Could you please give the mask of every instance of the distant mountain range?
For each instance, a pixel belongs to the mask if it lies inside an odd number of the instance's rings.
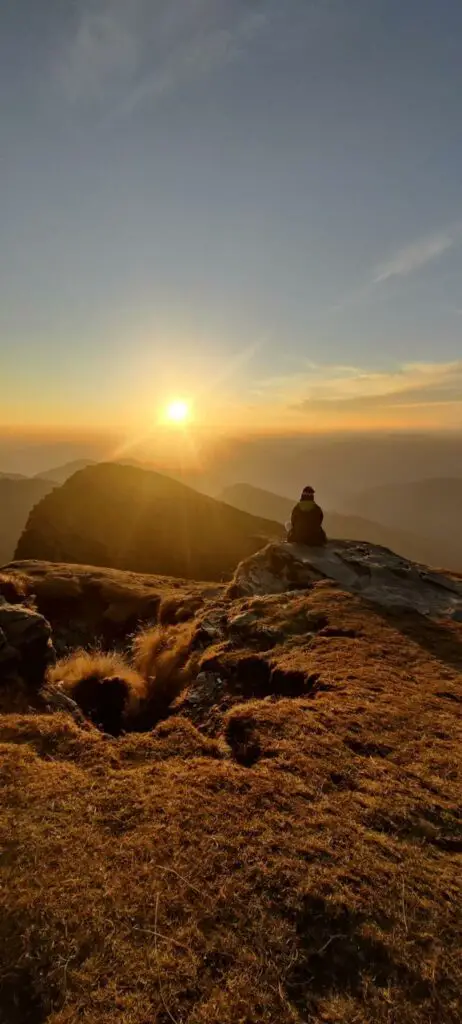
[[[367,489],[358,494],[345,496],[341,512],[325,510],[325,524],[328,535],[339,538],[359,539],[383,545],[414,560],[462,572],[462,478],[437,478],[422,481],[383,485]],[[52,490],[65,483],[76,474],[105,466],[107,488],[111,487],[107,474],[111,467],[129,469],[159,480],[169,480],[171,496],[175,487],[182,487],[189,496],[187,507],[198,509],[201,501],[213,502],[208,507],[213,508],[221,501],[265,523],[264,536],[270,519],[272,530],[289,519],[295,500],[248,484],[237,484],[227,487],[220,493],[218,502],[170,478],[141,467],[134,459],[123,463],[98,464],[87,459],[79,459],[48,469],[41,477],[28,478],[18,474],[0,473],[0,564],[10,560],[33,507]],[[116,567],[120,564],[113,561],[117,545],[113,537],[103,563],[103,551],[97,547],[99,563]],[[139,508],[140,488],[135,484],[132,509],[126,511],[129,518]],[[155,519],[156,489],[153,485],[150,500]],[[157,564],[149,569],[141,569],[138,559],[135,566],[141,571],[162,571]],[[205,571],[211,574],[213,556],[210,552]],[[242,558],[242,550],[239,544],[234,548],[235,537],[230,546]],[[130,558],[135,557],[144,562],[144,556],[131,549]],[[83,528],[88,543],[92,534],[88,524]],[[220,573],[223,562],[223,551],[217,553]],[[197,538],[188,536],[189,542],[197,549]],[[252,533],[261,531],[261,523],[250,528]],[[54,557],[50,554],[29,555],[21,557]],[[79,548],[76,536],[69,550]],[[318,491],[320,503],[324,505],[322,489]],[[42,529],[40,551],[46,538]],[[179,560],[183,566],[188,563],[182,555]],[[70,559],[72,554],[55,556]],[[164,572],[174,573],[171,567]],[[190,521],[195,522],[196,511]],[[113,480],[119,479],[116,471]],[[201,555],[200,564],[205,564]]]
[[[441,566],[458,571],[462,570],[462,546],[456,525],[454,514],[462,521],[462,480],[450,482],[456,486],[447,489],[445,497],[453,499],[453,516],[448,518],[449,529],[438,534],[436,517],[432,528],[430,506],[425,516],[419,516],[417,509],[417,495],[424,495],[426,484],[416,484],[393,488],[381,488],[368,492],[369,500],[358,499],[354,506],[361,514],[342,514],[326,511],[324,524],[328,535],[334,538],[355,539],[383,545],[415,561]],[[238,484],[224,489],[221,495],[222,500],[254,515],[263,516],[285,523],[289,518],[296,499],[290,499],[247,484]],[[404,504],[409,513],[402,515],[399,496],[404,490]],[[444,513],[434,500],[435,515]],[[455,500],[459,493],[459,506]]]
[[[15,478],[3,474],[0,478],[0,565],[7,562],[12,558],[17,541],[26,524],[28,516],[33,506],[43,498],[54,486],[52,482],[38,478]]]
[[[431,544],[433,549],[439,553],[439,562],[453,568],[462,569],[462,478],[429,478],[421,481],[398,484],[388,484],[368,489],[350,499],[349,506],[352,511],[359,511],[390,529],[400,528],[424,535]]]
[[[16,549],[15,559],[38,559],[96,565],[203,580],[217,580],[229,575],[239,561],[262,546],[268,539],[281,537],[283,531],[279,523],[251,515],[200,493],[163,475],[130,466],[108,463],[85,467],[46,495],[32,511]]]
[[[321,501],[327,507],[342,513],[352,511],[348,507],[349,500],[370,487],[423,480],[428,477],[462,478],[462,431],[428,434],[391,433],[320,435],[276,435],[230,437],[194,432],[194,448],[199,458],[189,466],[181,454],[167,465],[162,437],[153,436],[147,445],[143,442],[130,448],[130,456],[138,464],[179,479],[199,490],[216,496],[225,487],[241,480],[286,496],[297,495],[304,484],[309,483],[316,487]],[[34,435],[18,438],[3,436],[0,430],[0,469],[5,472],[45,476],[64,463],[72,465],[78,460],[85,464],[107,461],[123,442],[123,438],[108,438],[91,444],[82,440],[81,444],[59,441],[45,443]]]
[[[20,480],[29,479],[28,477],[23,474],[17,473],[0,472],[0,479]]]
[[[0,472],[0,565],[11,560],[18,541],[24,528],[31,509],[41,498],[56,486],[61,485],[75,473],[89,465],[97,465],[94,461],[87,459],[79,459],[54,467],[35,477],[28,477],[18,473]]]
[[[30,512],[36,503],[57,485],[61,484],[78,470],[87,465],[90,460],[76,460],[52,469],[34,477],[29,477],[16,473],[7,473],[0,472],[0,565],[11,560],[18,541],[25,526]]]
[[[90,465],[96,465],[95,461],[90,459],[78,459],[47,470],[36,475],[36,478],[46,479],[51,481],[56,484],[62,484],[71,476],[76,472]]]
[[[367,488],[391,483],[398,485],[431,477],[462,478],[462,432],[452,435],[432,435],[384,434],[335,437],[263,437],[236,440],[217,450],[213,458],[205,460],[209,481],[216,480],[213,493],[218,494],[225,488],[240,480],[269,491],[288,496],[298,495],[305,484],[314,485],[323,505],[340,513],[351,511],[349,501]],[[201,481],[197,479],[193,486],[203,487]]]
[[[89,458],[74,460],[37,474],[37,477],[44,478],[58,484],[62,484],[75,473],[89,466],[94,466],[101,463]],[[101,460],[101,461],[119,465],[131,466],[152,471],[157,471],[157,467],[148,463],[143,463],[134,459],[122,459]]]

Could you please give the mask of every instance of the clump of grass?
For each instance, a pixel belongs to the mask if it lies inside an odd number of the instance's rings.
[[[170,706],[183,690],[197,670],[198,654],[191,651],[195,629],[193,623],[185,623],[175,627],[156,626],[142,632],[134,639],[132,649],[134,666],[147,682],[147,696],[143,719],[153,725],[166,716]]]
[[[202,603],[202,599],[200,595],[185,598],[183,595],[170,595],[162,599],[159,610],[158,617],[160,625],[164,626],[177,624],[192,620],[197,610]]]
[[[0,573],[0,594],[5,600],[11,604],[25,603],[29,595],[29,587],[26,577],[18,573],[12,574]]]
[[[224,735],[236,761],[246,767],[250,767],[257,762],[261,754],[261,743],[256,720],[252,708],[248,709],[244,706],[239,706],[228,713],[225,719],[225,728]]]
[[[124,731],[144,731],[152,728],[169,714],[171,706],[197,670],[198,653],[191,650],[195,631],[193,623],[185,623],[175,627],[156,626],[141,632],[135,637],[132,647],[132,664],[116,653],[78,650],[52,667],[47,674],[47,685],[57,686],[79,706],[85,716],[105,732],[117,735]]]
[[[87,717],[106,732],[117,735],[125,728],[130,728],[139,713],[143,700],[146,696],[146,682],[138,672],[127,664],[123,658],[114,653],[107,654],[97,651],[80,650],[59,662],[49,670],[47,677],[48,684],[59,685],[63,692],[73,699]]]

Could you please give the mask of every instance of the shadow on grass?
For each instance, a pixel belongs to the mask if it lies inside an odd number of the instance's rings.
[[[376,609],[390,626],[415,643],[440,661],[452,667],[462,671],[462,627],[457,624],[448,624],[431,620],[416,612],[404,610],[399,612],[381,609]]]

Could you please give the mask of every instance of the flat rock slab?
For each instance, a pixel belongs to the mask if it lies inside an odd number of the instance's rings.
[[[438,570],[433,570],[408,560],[383,547],[362,542],[333,540],[323,547],[317,548],[294,544],[271,544],[239,564],[230,588],[232,596],[282,593],[290,590],[308,588],[321,579],[329,579],[338,583],[342,588],[390,609],[397,608],[412,610],[433,618],[462,620],[462,580]]]

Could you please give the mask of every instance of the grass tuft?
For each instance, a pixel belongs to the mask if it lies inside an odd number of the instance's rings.
[[[134,639],[132,649],[134,666],[146,681],[147,690],[144,717],[152,725],[165,717],[172,703],[181,693],[197,670],[198,655],[191,651],[195,628],[192,623],[184,623],[175,627],[156,626],[142,632]]]
[[[47,682],[51,685],[59,685],[63,692],[73,699],[91,721],[105,732],[117,735],[125,728],[129,727],[139,713],[142,702],[146,695],[146,682],[139,673],[128,665],[123,658],[114,653],[108,654],[97,651],[87,651],[81,650],[60,661],[48,671]]]
[[[21,573],[0,573],[0,596],[4,598],[8,603],[13,604],[24,603],[28,597],[30,592],[27,579]]]

